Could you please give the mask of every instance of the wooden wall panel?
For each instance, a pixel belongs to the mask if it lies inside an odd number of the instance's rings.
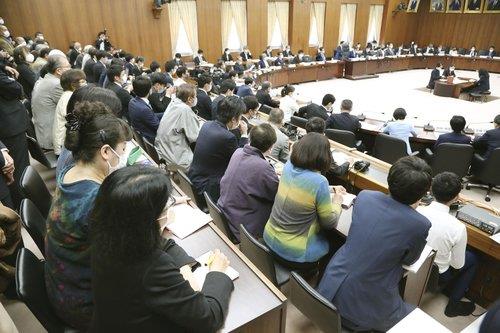
[[[251,0],[247,2],[247,43],[249,48],[256,58],[264,50],[268,43],[268,0]]]
[[[221,19],[221,4],[220,0],[204,0],[202,1],[197,1],[198,29],[198,35],[200,48],[203,49],[205,56],[209,62],[213,62],[221,56],[223,51],[222,46]]]

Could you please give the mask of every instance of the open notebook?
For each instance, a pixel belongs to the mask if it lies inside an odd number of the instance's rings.
[[[202,227],[207,224],[212,220],[209,214],[204,214],[201,210],[193,208],[187,204],[180,204],[174,206],[169,209],[173,211],[174,217],[174,221],[170,223],[166,226],[174,235],[181,239],[182,239],[190,235]]]
[[[202,265],[196,269],[193,273],[193,275],[197,282],[199,287],[202,288],[207,274],[209,273],[209,269],[208,265],[209,259],[212,254],[212,250],[195,259]],[[229,266],[224,273],[230,277],[233,281],[239,277],[239,273],[233,268]]]

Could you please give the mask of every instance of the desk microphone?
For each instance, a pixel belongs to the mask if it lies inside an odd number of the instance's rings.
[[[423,130],[427,132],[432,132],[436,129],[429,123],[426,125],[424,125]]]
[[[362,113],[362,114],[357,116],[357,117],[359,121],[363,121],[366,120],[366,116]]]
[[[463,131],[465,134],[469,135],[473,135],[475,133],[473,129],[472,129],[467,126]]]

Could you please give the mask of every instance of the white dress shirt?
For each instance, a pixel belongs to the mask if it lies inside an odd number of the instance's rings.
[[[285,95],[287,96],[281,98],[280,101],[280,107],[279,107],[284,113],[284,120],[285,122],[289,122],[291,118],[292,115],[299,110],[299,106],[294,98],[289,95]]]
[[[417,209],[418,212],[428,218],[432,225],[429,231],[427,239],[428,245],[437,251],[435,262],[439,268],[439,273],[441,274],[447,271],[450,266],[456,269],[462,268],[465,262],[465,255],[467,240],[466,226],[449,213],[449,207],[443,204],[434,201],[428,206],[419,206]]]

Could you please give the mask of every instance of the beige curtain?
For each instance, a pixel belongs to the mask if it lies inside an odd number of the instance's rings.
[[[236,25],[236,29],[240,40],[242,45],[247,45],[247,13],[246,8],[247,2],[240,0],[229,0],[232,11],[232,15],[234,19]]]
[[[228,42],[229,32],[231,27],[232,19],[232,14],[231,5],[229,1],[222,1],[221,4],[222,28],[221,26],[222,34],[222,41],[223,49],[227,47]]]
[[[375,40],[380,43],[380,35],[383,15],[384,5],[370,5],[370,9],[368,28],[367,41],[368,42]]]
[[[268,40],[267,45],[270,45],[271,43],[275,25],[276,15],[276,7],[274,2],[269,2],[268,5]]]
[[[324,3],[312,3],[312,10],[316,19],[316,24],[319,47],[323,45],[325,17],[326,7],[326,3],[322,2]]]
[[[175,54],[177,40],[178,40],[179,31],[179,27],[181,22],[181,20],[176,2],[173,2],[168,4],[168,8],[169,22],[170,27],[171,41],[172,53]]]
[[[345,41],[352,45],[354,35],[356,16],[357,4],[342,4],[341,6],[339,32],[339,41]]]
[[[196,0],[183,0],[172,2],[177,4],[178,8],[178,12],[182,21],[183,21],[188,40],[192,50],[193,50],[193,53],[196,53],[198,49],[198,34],[197,19]]]
[[[281,2],[275,2],[275,7],[276,17],[277,17],[281,32],[282,42],[284,46],[288,45],[288,38],[289,16],[289,2],[287,1],[283,1]]]

